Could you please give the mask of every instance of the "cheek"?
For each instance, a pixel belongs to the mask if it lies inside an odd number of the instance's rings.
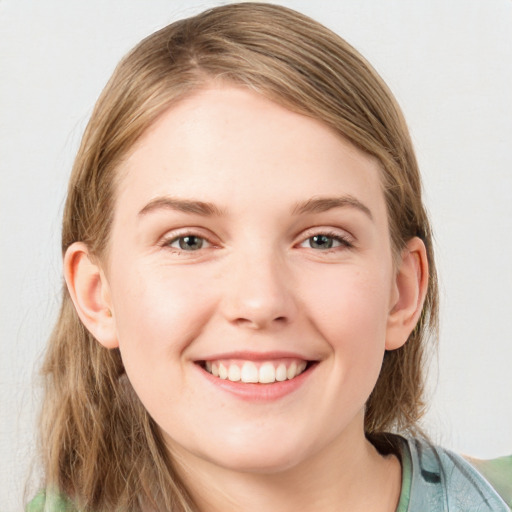
[[[182,364],[186,349],[198,335],[211,314],[213,301],[200,287],[201,279],[190,279],[188,272],[176,272],[172,274],[164,267],[130,265],[130,272],[123,272],[121,265],[113,276],[112,299],[114,307],[120,350],[128,372],[133,368],[133,375],[145,373],[156,377],[159,368],[165,368],[166,363]],[[169,375],[161,377],[169,379]]]
[[[382,266],[333,266],[322,269],[322,281],[318,280],[318,271],[314,277],[305,272],[301,274],[302,283],[301,296],[304,302],[303,309],[307,314],[309,323],[329,345],[330,355],[326,360],[327,368],[322,396],[319,400],[329,405],[331,424],[331,435],[337,435],[339,427],[347,424],[347,418],[351,418],[361,412],[377,381],[384,357],[390,286],[390,273]]]
[[[323,333],[325,338],[335,343],[342,339],[344,344],[357,346],[361,350],[365,344],[384,344],[389,304],[390,286],[390,280],[389,273],[376,269],[333,268],[324,274],[323,278],[320,282],[317,275],[314,279],[306,278],[303,282],[303,290],[301,295],[307,303],[306,307],[317,327]],[[318,286],[323,282],[324,286]]]
[[[131,264],[129,273],[123,272],[121,266],[115,271],[112,297],[115,314],[120,352],[127,375],[136,393],[152,417],[158,420],[168,415],[170,410],[178,408],[183,402],[194,403],[193,389],[187,386],[186,359],[187,348],[199,334],[209,316],[209,299],[203,294],[198,292],[197,283],[192,283],[189,279],[177,277],[170,279],[169,273],[163,269],[143,267],[136,268]]]
[[[332,353],[333,375],[337,376],[335,381],[346,390],[357,395],[360,401],[366,401],[375,384],[379,374],[384,354],[389,303],[390,284],[390,273],[377,265],[375,268],[340,268],[329,270],[329,275],[324,275],[324,282],[329,284],[321,288],[313,286],[314,282],[305,283],[310,291],[301,295],[306,298],[305,310],[310,312],[310,321],[329,345]],[[335,384],[332,389],[337,389]]]

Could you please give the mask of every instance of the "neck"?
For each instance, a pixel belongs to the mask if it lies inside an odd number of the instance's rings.
[[[233,512],[241,510],[245,512],[259,512],[263,510],[272,510],[276,512],[294,512],[298,510],[314,510],[318,512],[359,512],[371,510],[375,512],[395,512],[398,503],[401,485],[401,470],[399,460],[393,455],[383,456],[362,436],[355,442],[338,442],[336,446],[329,445],[325,450],[290,468],[273,472],[244,472],[216,465],[202,459],[186,460],[178,453],[174,456],[178,471],[200,512]]]

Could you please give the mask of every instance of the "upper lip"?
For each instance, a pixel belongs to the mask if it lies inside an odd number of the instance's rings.
[[[312,361],[317,359],[295,352],[287,351],[273,351],[267,352],[245,351],[233,351],[229,352],[211,354],[196,360],[199,361],[204,361],[227,360],[234,359],[250,361],[269,361],[288,358],[299,359],[306,361]]]

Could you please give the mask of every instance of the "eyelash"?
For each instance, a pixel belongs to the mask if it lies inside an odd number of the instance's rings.
[[[329,253],[340,250],[354,248],[353,241],[347,236],[340,235],[340,232],[318,230],[320,231],[312,231],[295,246],[310,249],[316,252]],[[200,250],[213,247],[215,245],[208,238],[193,231],[189,231],[181,234],[167,237],[160,243],[161,247],[167,248],[178,254],[199,252]],[[315,237],[324,237],[331,240],[332,243],[339,244],[333,247],[321,248],[307,247],[303,246],[308,242],[312,242]],[[195,238],[201,242],[198,248],[194,250],[188,250],[181,247],[173,247],[173,244],[180,244],[185,238]]]
[[[201,249],[207,248],[215,245],[205,237],[192,231],[190,232],[186,232],[177,236],[173,236],[167,237],[162,241],[161,246],[169,249],[177,253],[191,253],[199,251]],[[201,241],[200,247],[196,250],[187,250],[180,247],[173,247],[173,243],[178,243],[187,238],[195,238]],[[204,243],[208,244],[204,247]]]
[[[303,244],[310,241],[316,237],[325,237],[340,244],[336,246],[320,249],[318,249],[318,252],[329,253],[334,251],[353,248],[354,246],[353,241],[347,236],[340,235],[340,232],[328,231],[320,231],[316,232],[312,232],[309,236],[305,238],[299,243],[299,247],[303,247]],[[308,248],[315,250],[312,246]]]

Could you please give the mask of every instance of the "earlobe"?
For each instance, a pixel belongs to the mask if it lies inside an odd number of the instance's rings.
[[[395,277],[394,297],[391,310],[388,317],[386,343],[385,350],[394,350],[404,345],[417,323],[420,317],[428,286],[428,262],[425,245],[421,239],[414,236],[406,245],[401,254],[399,265]]]
[[[85,243],[75,242],[67,249],[64,259],[64,273],[67,286],[77,312],[83,324],[96,339],[101,344],[109,349],[118,347],[114,314],[111,303],[109,286],[105,275],[100,267],[91,256]]]

